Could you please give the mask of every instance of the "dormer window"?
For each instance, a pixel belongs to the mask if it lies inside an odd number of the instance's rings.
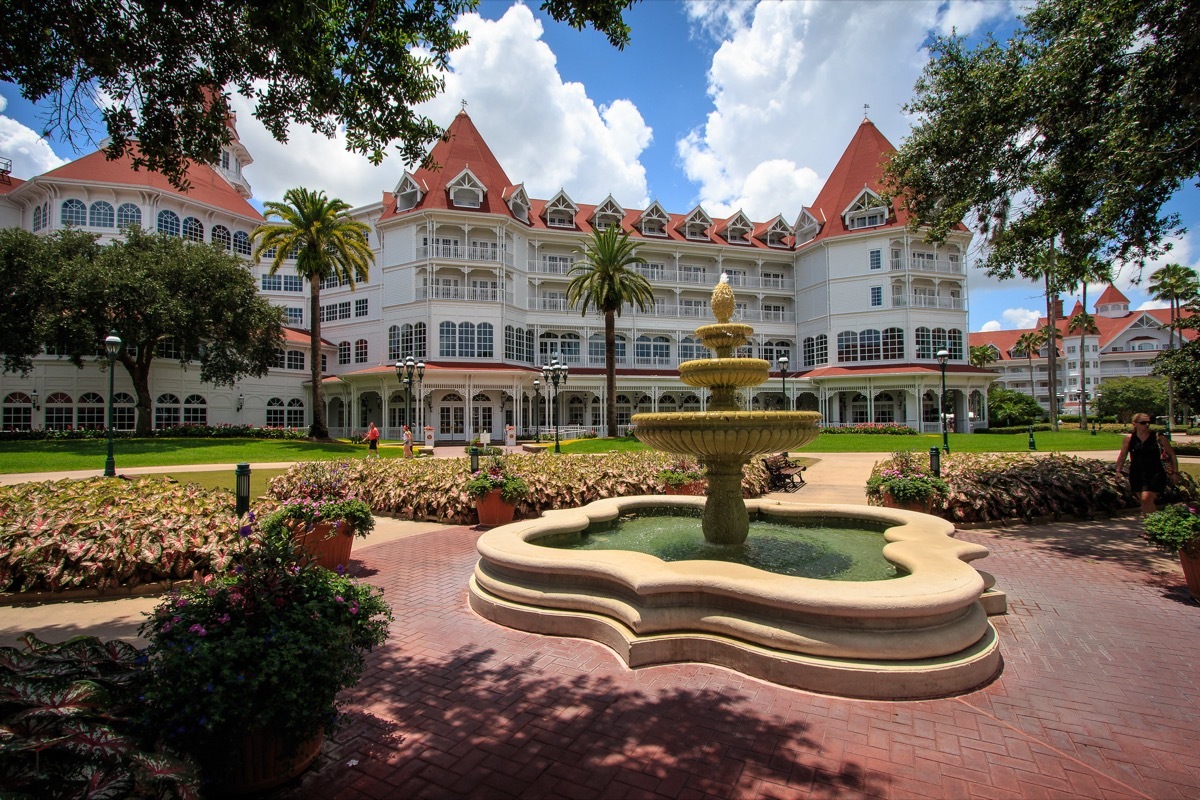
[[[639,229],[644,236],[667,237],[666,227],[670,217],[658,203],[654,202],[642,215],[638,223]]]
[[[447,188],[452,206],[463,208],[480,208],[486,190],[482,183],[467,168],[448,184]]]
[[[568,212],[560,210],[547,212],[547,225],[554,227],[573,227],[572,217]]]
[[[223,149],[221,152],[221,168],[229,172],[231,160],[231,155],[229,151]]]
[[[599,231],[607,230],[612,225],[619,224],[626,211],[610,196],[598,206],[592,216],[591,223],[594,228]]]
[[[799,216],[795,224],[795,240],[798,245],[805,243],[813,239],[821,227],[815,217],[808,211],[804,209]]]
[[[868,189],[864,189],[857,199],[842,213],[847,229],[855,230],[883,225],[887,222],[889,212],[887,207],[880,196]]]
[[[682,231],[685,237],[690,240],[696,240],[707,241],[709,237],[707,233],[708,229],[712,226],[712,220],[701,207],[697,207],[686,217],[682,225]]]
[[[726,223],[723,231],[724,237],[729,244],[750,244],[749,235],[753,228],[749,220],[743,213],[739,211],[729,219]]]
[[[523,186],[517,186],[510,194],[508,198],[508,204],[510,211],[515,218],[525,223],[529,223],[530,202]]]
[[[770,247],[787,248],[787,237],[792,236],[792,230],[784,221],[781,215],[775,218],[759,236],[760,240]]]
[[[422,200],[422,193],[419,186],[411,173],[406,173],[397,184],[394,190],[397,212],[413,209]]]
[[[552,200],[547,203],[545,210],[546,223],[548,227],[575,228],[575,217],[579,210],[577,205],[561,190]]]

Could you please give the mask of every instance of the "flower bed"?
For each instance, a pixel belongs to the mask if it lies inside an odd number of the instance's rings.
[[[221,425],[200,425],[190,424],[172,426],[151,431],[148,435],[140,436],[133,431],[113,431],[114,439],[155,438],[240,438],[282,440],[302,440],[308,438],[307,428],[293,428],[277,426]],[[93,439],[106,439],[109,433],[102,427],[93,428],[49,429],[40,428],[25,430],[0,430],[0,441],[80,440]]]

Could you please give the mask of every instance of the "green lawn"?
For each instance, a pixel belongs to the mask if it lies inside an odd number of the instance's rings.
[[[197,484],[207,489],[225,489],[231,492],[235,491],[234,475],[232,469],[224,471],[172,471],[166,474],[183,483],[192,483]],[[269,481],[279,475],[283,474],[287,470],[280,468],[261,468],[251,470],[250,498],[258,498],[265,495]]]

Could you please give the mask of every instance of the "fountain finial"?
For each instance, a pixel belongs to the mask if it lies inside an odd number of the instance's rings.
[[[711,309],[718,323],[724,324],[729,323],[735,310],[735,303],[734,294],[728,282],[728,275],[722,271],[720,279],[711,296]]]

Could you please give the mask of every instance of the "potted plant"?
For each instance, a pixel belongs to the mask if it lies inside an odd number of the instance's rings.
[[[1200,506],[1187,503],[1180,503],[1167,506],[1146,516],[1143,522],[1142,537],[1152,545],[1167,552],[1178,553],[1189,592],[1195,600],[1200,601]]]
[[[142,696],[146,720],[164,744],[195,759],[214,797],[262,790],[286,781],[306,768],[318,754],[324,734],[337,722],[337,693],[359,682],[366,653],[385,640],[392,615],[379,590],[309,562],[286,532],[278,528],[247,540],[250,546],[237,557],[234,571],[168,594],[139,631],[151,642],[145,653],[150,675]]]
[[[476,499],[476,508],[480,525],[491,527],[506,524],[512,521],[517,503],[529,494],[528,484],[518,475],[507,471],[503,457],[494,457],[487,468],[474,472],[463,486],[468,495]]]
[[[275,533],[283,529],[291,531],[299,545],[308,556],[327,569],[345,568],[349,563],[354,537],[367,537],[375,523],[370,506],[361,500],[347,499],[294,498],[285,502],[281,508],[263,520],[263,531]]]
[[[658,472],[657,477],[664,486],[663,494],[672,495],[703,495],[706,485],[703,473],[698,464],[684,460],[679,460]]]
[[[867,483],[866,492],[869,500],[888,507],[931,513],[935,500],[948,492],[948,485],[944,480],[929,473],[913,453],[896,453],[883,467],[877,466]]]

